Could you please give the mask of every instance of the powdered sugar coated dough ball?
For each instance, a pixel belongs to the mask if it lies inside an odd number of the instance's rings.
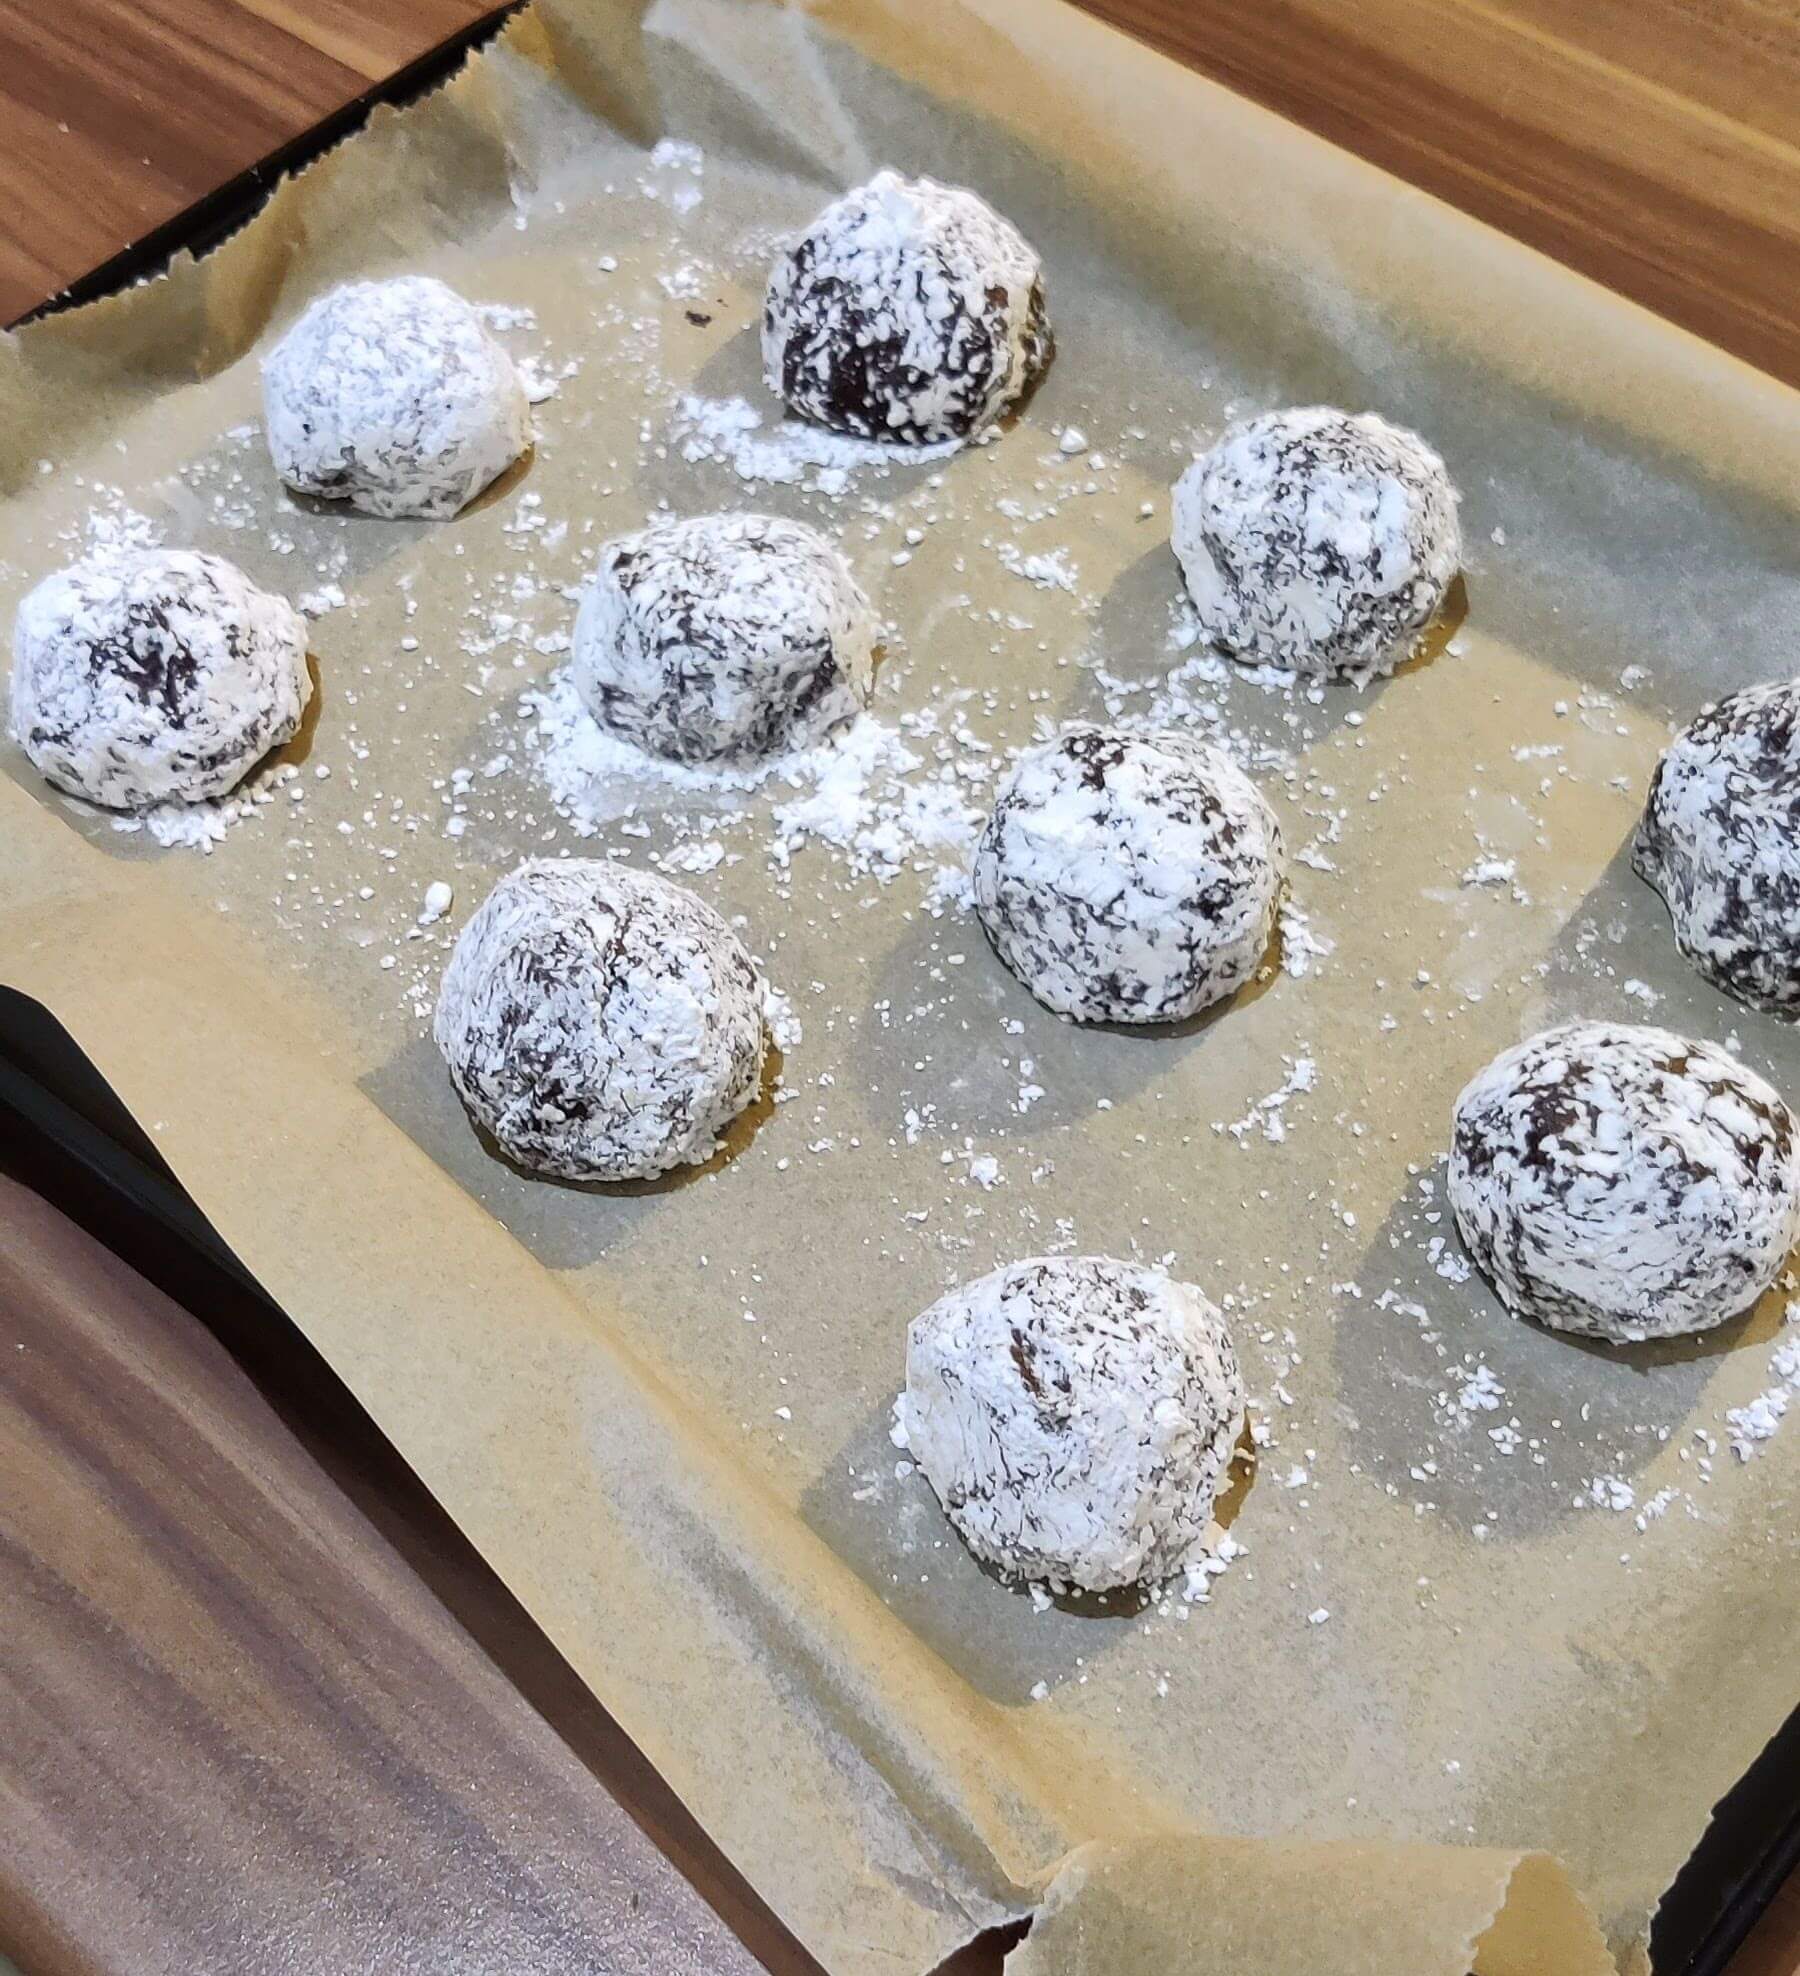
[[[1285,863],[1279,824],[1259,792],[1228,758],[1182,732],[1138,734],[1083,725],[1022,755],[1003,786],[973,856],[973,893],[977,912],[1000,958],[1047,1007],[1080,1020],[1149,1023],[1181,1020],[1235,992],[1250,979],[1270,946]]]
[[[520,457],[532,441],[526,391],[508,353],[488,334],[474,308],[441,281],[421,275],[341,286],[312,304],[272,352],[262,368],[266,423],[273,464],[287,485],[305,493],[344,500],[375,516],[441,518],[453,515]]]
[[[502,878],[463,929],[446,970],[435,1011],[434,1035],[463,1101],[509,1157],[531,1170],[567,1179],[616,1181],[649,1177],[709,1158],[725,1128],[758,1093],[764,1055],[764,981],[755,962],[720,915],[690,892],[662,878],[602,860],[532,860]]]
[[[295,735],[311,693],[304,619],[285,599],[259,590],[233,563],[195,551],[127,551],[82,561],[45,579],[23,600],[15,622],[10,729],[33,764],[55,787],[109,809],[140,810],[168,802],[192,804],[222,795],[236,785],[263,756]]]
[[[1634,845],[1633,867],[1663,894],[1672,918],[1677,946],[1714,985],[1752,1005],[1791,1016],[1800,1012],[1800,680],[1755,687],[1722,700],[1680,733],[1658,763]]]
[[[656,754],[686,762],[751,757],[813,741],[854,718],[871,697],[876,623],[869,605],[835,546],[810,526],[760,515],[715,515],[661,523],[607,544],[577,619],[572,667],[579,694],[597,721]]]
[[[1462,554],[1456,495],[1441,459],[1418,437],[1375,416],[1318,407],[1272,412],[1233,426],[1182,474],[1173,493],[1172,543],[1205,636],[1240,660],[1360,680],[1392,670],[1439,607],[1459,568]]]
[[[1038,256],[1016,229],[971,191],[885,171],[826,208],[772,270],[761,339],[766,382],[798,414],[834,429],[868,438],[920,443],[960,439],[980,432],[1029,389],[1048,362],[1052,349]]]
[[[1092,1590],[1163,1580],[1181,1568],[1204,1535],[1242,1427],[1245,1389],[1221,1314],[1197,1289],[1150,1270],[1107,1258],[1061,1256],[1020,1261],[955,1290],[918,1317],[909,1329],[906,1386],[896,1414],[907,1444],[971,1552],[1009,1576]]]
[[[1800,1162],[1794,1118],[1770,1085],[1715,1046],[1656,1029],[1589,1021],[1552,1028],[1501,1054],[1469,1084],[1456,1103],[1447,1191],[1461,1238],[1510,1311],[1556,1329],[1622,1343],[1712,1328],[1747,1308],[1773,1282],[1800,1230]]]

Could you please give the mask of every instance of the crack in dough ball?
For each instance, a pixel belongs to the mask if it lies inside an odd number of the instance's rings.
[[[266,421],[271,456],[283,481],[300,492],[347,501],[362,511],[381,517],[451,517],[524,454],[531,442],[530,411],[524,386],[510,357],[463,298],[435,278],[410,276],[342,286],[311,304],[262,366]]]
[[[836,430],[868,438],[921,444],[967,438],[982,431],[1032,387],[1052,352],[1038,256],[1018,231],[972,191],[885,171],[826,208],[772,270],[764,314],[762,344],[765,381],[796,413]]]
[[[1800,1013],[1800,680],[1760,686],[1725,698],[1677,736],[1656,768],[1633,849],[1633,867],[1665,898],[1680,951],[1713,984],[1752,1006],[1790,1016]]]
[[[1375,416],[1316,407],[1272,412],[1231,427],[1179,477],[1173,496],[1172,541],[1204,636],[1239,660],[1360,681],[1394,670],[1441,604],[1462,560],[1457,498],[1441,459],[1418,437]]]
[[[1774,1088],[1715,1046],[1655,1028],[1588,1022],[1556,1026],[1501,1054],[1467,1086],[1456,1103],[1447,1192],[1461,1238],[1510,1311],[1551,1328],[1621,1343],[1708,1329],[1742,1312],[1772,1284],[1800,1230],[1800,1161],[1793,1118]]]
[[[260,590],[231,562],[198,552],[150,550],[116,553],[79,562],[43,580],[21,603],[15,622],[10,731],[36,767],[55,787],[108,809],[141,810],[166,802],[195,804],[227,793],[268,753],[296,734],[311,693],[305,622],[287,600]]]
[[[807,525],[760,515],[714,515],[663,523],[608,543],[580,609],[574,634],[573,674],[580,697],[598,722],[653,753],[684,762],[756,757],[812,742],[852,720],[869,702],[873,687],[874,614],[840,553],[822,534]]]
[[[1000,958],[1046,1007],[1082,1021],[1177,1022],[1234,993],[1255,975],[1274,930],[1285,860],[1279,824],[1255,786],[1225,756],[1186,734],[1169,730],[1140,735],[1082,725],[1022,755],[1003,786],[973,855],[973,897],[978,914]]]
[[[1148,1269],[1101,1257],[1058,1256],[1020,1261],[951,1292],[916,1319],[909,1329],[906,1386],[897,1411],[907,1444],[969,1549],[1009,1577],[1097,1591],[1142,1582],[1156,1584],[1182,1569],[1205,1534],[1244,1419],[1245,1389],[1220,1312],[1195,1288]]]
[[[509,1157],[530,1170],[566,1179],[616,1181],[646,1178],[711,1157],[726,1127],[757,1096],[763,1068],[765,984],[759,968],[723,918],[690,892],[668,880],[603,860],[530,860],[500,880],[461,932],[442,981],[433,1032],[463,1102]]]

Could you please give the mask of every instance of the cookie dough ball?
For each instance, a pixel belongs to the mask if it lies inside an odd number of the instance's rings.
[[[812,742],[854,718],[871,698],[876,625],[872,610],[835,546],[810,526],[759,515],[715,515],[663,523],[607,543],[577,618],[572,669],[581,699],[599,722],[655,754],[686,762],[752,758]]]
[[[764,981],[755,962],[722,918],[693,894],[665,879],[603,860],[531,860],[501,879],[457,939],[439,994],[433,1032],[460,1096],[505,1153],[526,1169],[566,1179],[616,1181],[646,1178],[709,1158],[725,1129],[758,1092],[764,1056]]]
[[[762,342],[765,381],[796,413],[831,428],[866,438],[916,443],[961,439],[981,432],[1030,388],[1049,361],[1052,348],[1037,254],[1013,226],[971,191],[885,171],[826,208],[772,270],[764,314]]]
[[[342,286],[312,304],[263,364],[263,383],[268,440],[275,467],[286,484],[306,494],[342,499],[375,516],[441,518],[453,515],[524,454],[531,442],[528,396],[512,361],[465,300],[436,278],[411,276]]]
[[[270,751],[295,735],[311,693],[305,621],[285,599],[263,592],[229,561],[198,552],[149,550],[116,553],[79,562],[45,579],[23,600],[15,621],[10,730],[34,765],[57,788],[103,807],[130,811],[170,802],[195,804],[227,793]]]
[[[1220,1312],[1196,1289],[1152,1270],[1101,1257],[1047,1257],[1012,1264],[950,1293],[916,1319],[909,1329],[906,1386],[897,1413],[907,1444],[970,1550],[1008,1576],[1089,1590],[1158,1582],[1181,1570],[1206,1529],[1243,1423],[1245,1389]]]
[[[1046,1007],[1079,1020],[1152,1023],[1181,1020],[1234,993],[1252,977],[1270,944],[1282,881],[1284,854],[1278,820],[1254,786],[1224,755],[1182,732],[1138,734],[1082,725],[1022,755],[1003,787],[974,852],[972,885],[976,910],[1000,958]]]
[[[1439,607],[1459,568],[1462,554],[1456,495],[1441,459],[1415,435],[1372,415],[1317,407],[1273,412],[1233,426],[1181,475],[1174,492],[1171,539],[1205,636],[1242,661],[1359,680],[1392,671]]]
[[[1621,1343],[1709,1329],[1747,1308],[1772,1283],[1800,1229],[1800,1161],[1791,1112],[1770,1085],[1716,1047],[1659,1029],[1589,1021],[1552,1028],[1501,1054],[1467,1086],[1456,1103],[1448,1189],[1456,1225],[1468,1250],[1513,1313],[1559,1330]]]
[[[1754,688],[1722,700],[1678,735],[1657,766],[1632,852],[1634,867],[1665,897],[1679,949],[1710,982],[1751,1005],[1790,1016],[1800,1013],[1800,680]]]

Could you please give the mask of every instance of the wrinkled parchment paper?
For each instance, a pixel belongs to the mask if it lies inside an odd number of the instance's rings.
[[[1687,971],[1625,853],[1643,782],[1671,723],[1723,688],[1792,671],[1800,421],[1783,389],[1069,11],[1013,0],[779,6],[724,0],[542,0],[449,87],[338,149],[205,263],[0,342],[0,606],[120,518],[230,557],[313,608],[318,711],[265,805],[202,858],[62,803],[8,749],[0,978],[48,1004],[98,1063],[234,1249],[307,1332],[541,1624],[763,1894],[833,1971],[924,1970],[984,1924],[1041,1909],[1015,1966],[1030,1972],[1600,1972],[1637,1953],[1658,1894],[1793,1701],[1798,1427],[1737,1460],[1725,1416],[1765,1388],[1782,1298],[1701,1342],[1609,1355],[1516,1326],[1461,1266],[1437,1166],[1453,1093],[1501,1045],[1573,1012],[1653,1019],[1720,1038],[1800,1095],[1793,1033],[1721,1000]],[[960,761],[977,810],[1008,750],[1065,717],[1196,718],[1234,745],[1275,798],[1297,859],[1283,968],[1234,1007],[1175,1036],[1074,1030],[1005,977],[954,896],[955,847],[911,838],[895,871],[780,821],[787,784],[726,797],[648,782],[625,809],[558,810],[522,692],[551,680],[593,550],[662,501],[679,510],[760,504],[832,527],[893,626],[874,713],[918,759],[909,787]],[[908,1319],[950,1282],[1051,1245],[1167,1258],[1231,1309],[1264,1442],[1227,1510],[1239,1554],[1201,1603],[1046,1609],[974,1567],[886,1436]],[[444,1080],[423,1016],[449,940],[495,876],[529,851],[655,858],[734,914],[801,1019],[778,1088],[713,1167],[658,1188],[583,1190],[526,1180],[483,1152]],[[758,383],[753,331],[771,242],[881,162],[980,186],[1042,249],[1060,353],[1045,386],[995,446],[754,487],[692,434],[684,394],[778,418]],[[1365,696],[1238,677],[1182,645],[1166,487],[1228,409],[1320,400],[1377,407],[1430,435],[1464,491],[1469,573],[1428,658]],[[554,383],[528,465],[452,525],[383,524],[283,497],[256,433],[256,353],[328,282],[422,267],[509,311],[502,336]],[[433,880],[455,884],[446,919],[414,924]]]

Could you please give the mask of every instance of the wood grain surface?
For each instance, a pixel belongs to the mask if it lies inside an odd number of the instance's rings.
[[[0,323],[11,322],[493,9],[493,0],[0,0]]]
[[[321,1367],[308,1368],[271,1311],[194,1273],[189,1300],[236,1334],[239,1353],[23,1185],[0,1175],[0,1950],[27,1976],[322,1976],[632,1971],[647,1976],[749,1976],[760,1964],[664,1854],[696,1867],[741,1935],[788,1976],[821,1975],[727,1868]],[[280,1366],[289,1420],[265,1396],[239,1358]],[[304,1434],[407,1547],[407,1559],[320,1465]],[[610,1770],[636,1815],[626,1813],[594,1772]],[[473,1623],[461,1625],[426,1577]]]
[[[1077,0],[1079,4],[1302,124],[1524,240],[1790,382],[1800,383],[1800,0],[1305,0]]]

